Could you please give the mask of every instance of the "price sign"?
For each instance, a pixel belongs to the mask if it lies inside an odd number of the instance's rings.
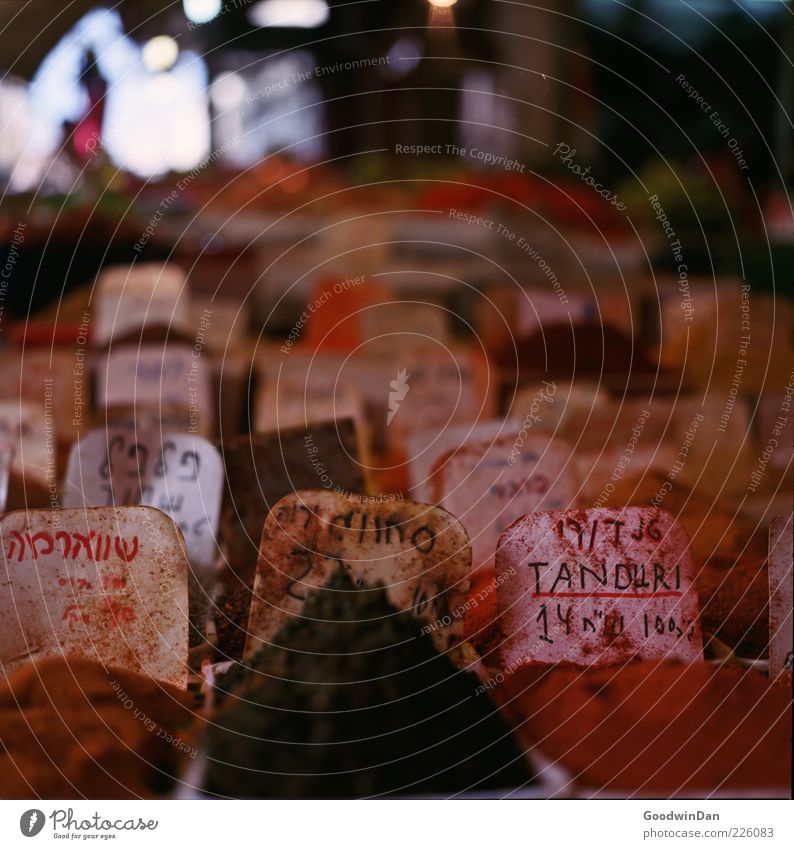
[[[187,681],[188,621],[187,566],[181,533],[164,513],[148,507],[46,510],[42,511],[15,511],[0,518],[0,544],[3,554],[3,583],[0,593],[0,674],[7,675],[31,660],[47,656],[75,654],[151,676],[183,688]]]
[[[119,506],[140,504],[155,507],[170,516],[180,529],[185,539],[190,563],[196,566],[210,567],[214,563],[223,484],[223,462],[217,449],[205,439],[188,434],[144,432],[131,426],[93,430],[72,447],[67,474],[64,506],[69,507]]]
[[[247,659],[274,636],[290,617],[301,614],[308,590],[325,585],[335,569],[344,568],[357,586],[385,585],[389,599],[396,608],[410,611],[428,624],[428,630],[440,651],[447,651],[460,643],[471,567],[471,547],[464,527],[445,510],[412,502],[378,501],[366,497],[306,490],[284,497],[270,512],[262,534],[245,653]]]
[[[533,513],[511,524],[500,540],[496,556],[497,594],[503,640],[503,665],[509,669],[530,661],[550,663],[567,662],[580,665],[607,665],[638,657],[645,659],[697,660],[703,658],[698,599],[693,582],[695,569],[685,532],[667,511],[646,507],[630,507],[619,510],[603,509]]]
[[[420,503],[434,500],[430,485],[431,473],[439,458],[464,444],[490,442],[502,436],[509,435],[515,437],[521,427],[520,423],[513,420],[492,419],[469,424],[449,425],[443,429],[432,428],[419,430],[410,434],[406,440],[409,463],[409,472],[412,498]]]
[[[363,400],[353,386],[345,382],[336,381],[334,375],[312,373],[301,379],[294,375],[280,377],[276,374],[266,377],[257,395],[255,406],[255,428],[257,432],[270,431],[305,425],[306,423],[352,418],[360,429],[364,423]]]
[[[110,352],[103,366],[98,369],[99,404],[106,407],[136,405],[195,407],[202,412],[211,409],[210,369],[208,361],[204,363],[189,346],[173,344],[164,347],[158,343],[139,346],[122,346]]]
[[[49,433],[44,407],[32,402],[0,401],[0,445],[13,449],[12,471],[19,475],[30,476],[45,485],[55,482],[55,450],[54,419],[50,417],[51,427]]]
[[[515,436],[506,436],[490,441],[466,444],[442,456],[438,461],[431,485],[434,501],[457,516],[466,528],[472,541],[474,569],[493,568],[495,554],[500,537],[507,527],[518,518],[534,511],[567,508],[573,505],[577,489],[572,473],[570,449],[562,441],[532,435],[523,430]]]
[[[183,330],[189,326],[189,299],[186,277],[179,267],[168,264],[147,263],[127,266],[115,266],[104,269],[98,277],[94,337],[95,345],[105,346],[112,339],[153,326]]]

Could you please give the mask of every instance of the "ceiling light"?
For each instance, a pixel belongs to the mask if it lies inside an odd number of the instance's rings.
[[[177,42],[170,36],[162,35],[153,38],[146,42],[142,49],[142,61],[147,70],[154,73],[165,71],[172,67],[176,61],[179,53]]]
[[[198,24],[203,24],[213,19],[220,13],[222,5],[222,0],[183,0],[183,7],[185,16],[193,23]]]
[[[249,12],[248,17],[252,24],[259,27],[288,27],[313,28],[321,26],[328,21],[330,14],[328,4],[323,0],[260,0]]]

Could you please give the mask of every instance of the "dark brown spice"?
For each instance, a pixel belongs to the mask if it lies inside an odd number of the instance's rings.
[[[336,572],[327,588],[310,593],[303,616],[292,619],[252,662],[250,672],[241,668],[225,682],[230,691],[210,726],[206,738],[209,761],[206,789],[209,793],[238,798],[355,798],[382,795],[450,795],[467,791],[516,787],[531,781],[524,757],[474,676],[455,669],[446,656],[437,653],[418,620],[389,606],[384,589],[356,589],[344,572]]]

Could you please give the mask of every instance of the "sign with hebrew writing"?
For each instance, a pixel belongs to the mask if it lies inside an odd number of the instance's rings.
[[[113,266],[103,269],[97,279],[96,319],[94,329],[94,340],[97,345],[107,344],[113,337],[117,338],[146,327],[155,326],[182,330],[189,326],[189,295],[185,274],[179,267],[171,264],[144,263],[140,264]]]
[[[187,563],[180,531],[164,513],[149,507],[15,511],[0,518],[0,543],[3,561],[0,576],[0,674],[6,676],[29,661],[53,655],[77,655],[153,677],[184,688],[187,680],[188,622]]]
[[[431,483],[432,500],[456,515],[468,531],[472,544],[474,569],[493,568],[495,554],[501,533],[516,519],[534,511],[567,508],[573,505],[577,489],[570,462],[571,450],[562,441],[534,435],[523,429],[515,435],[465,444],[439,458]]]
[[[422,429],[409,434],[406,440],[406,447],[409,464],[410,495],[412,499],[421,502],[433,501],[430,483],[431,473],[440,457],[466,443],[493,441],[502,436],[511,435],[515,438],[521,428],[520,422],[508,419],[487,419],[475,422],[460,424],[450,424],[440,430],[436,428]]]
[[[393,607],[411,612],[430,625],[428,630],[440,652],[450,649],[460,643],[471,567],[471,550],[465,528],[444,509],[410,502],[380,501],[373,497],[305,490],[283,497],[274,507],[265,524],[260,545],[245,653],[247,659],[274,636],[290,617],[300,615],[309,589],[326,585],[334,569],[345,568],[358,586],[384,585]]]
[[[216,541],[221,505],[224,472],[222,459],[217,449],[205,439],[190,434],[168,433],[164,435],[152,430],[142,431],[130,426],[93,430],[73,446],[70,457],[63,501],[65,507],[123,506],[141,504],[155,507],[171,517],[183,533],[191,565],[209,567],[214,562],[217,548]]]
[[[775,678],[785,669],[791,671],[794,664],[794,620],[792,612],[792,599],[794,595],[794,525],[792,515],[774,518],[770,526],[769,549],[769,587],[770,591],[769,616],[770,643],[769,648],[769,670],[770,678]]]
[[[352,418],[360,429],[365,419],[362,399],[352,384],[336,380],[332,374],[317,374],[316,370],[300,379],[292,375],[266,374],[256,396],[254,420],[256,432],[266,432],[300,426],[305,426],[310,422],[331,421]]]
[[[685,532],[669,512],[649,507],[532,513],[516,521],[503,533],[496,556],[497,596],[503,642],[502,667],[510,669],[527,662],[609,665],[634,658],[688,661],[703,659],[698,599],[694,584],[694,563]]]
[[[165,346],[158,344],[114,347],[97,369],[98,403],[100,407],[148,407],[158,409],[165,407],[177,407],[187,412],[187,426],[193,433],[203,419],[212,419],[214,409],[212,391],[211,360],[187,345],[171,344]]]

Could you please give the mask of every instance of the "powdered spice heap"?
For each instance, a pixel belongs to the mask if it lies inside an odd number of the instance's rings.
[[[193,718],[189,696],[174,688],[128,671],[103,668],[100,664],[79,658],[50,658],[25,666],[0,686],[0,798],[87,799],[149,798],[167,792],[174,777],[181,773],[195,752],[187,727]]]
[[[333,798],[384,795],[449,795],[465,791],[517,787],[531,780],[525,762],[493,705],[483,696],[475,694],[478,682],[473,676],[457,671],[444,655],[437,654],[428,636],[421,636],[421,623],[408,614],[396,612],[388,603],[384,589],[357,589],[340,569],[324,589],[311,592],[302,616],[291,620],[253,660],[251,671],[238,673],[206,737],[209,761],[206,791],[230,797]]]
[[[791,775],[791,689],[771,683],[754,670],[731,668],[718,669],[704,664],[681,664],[664,661],[632,663],[598,669],[528,665],[519,668],[493,693],[524,746],[538,745],[547,756],[560,761],[582,785],[621,795],[628,792],[651,796],[745,793],[752,789],[764,795],[789,795]]]

